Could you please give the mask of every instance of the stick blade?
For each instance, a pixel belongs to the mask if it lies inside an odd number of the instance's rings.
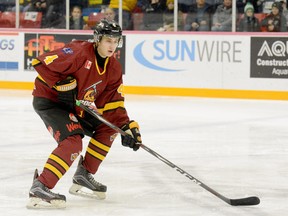
[[[230,199],[230,204],[233,206],[243,206],[254,205],[258,205],[260,203],[260,199],[258,197],[254,196],[253,197],[249,197],[240,199]]]

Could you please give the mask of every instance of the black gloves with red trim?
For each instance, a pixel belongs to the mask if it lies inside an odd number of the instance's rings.
[[[141,135],[139,130],[139,126],[138,123],[132,120],[120,128],[128,134],[125,136],[121,135],[122,145],[128,147],[132,148],[135,152],[136,151],[139,149],[141,142],[142,144]]]

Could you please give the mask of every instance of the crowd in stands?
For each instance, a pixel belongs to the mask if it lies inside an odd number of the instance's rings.
[[[287,0],[178,0],[178,10],[176,14],[174,12],[174,0],[122,0],[122,26],[123,30],[162,31],[174,31],[175,27],[174,16],[177,15],[177,31],[219,31],[232,32],[232,20],[236,20],[236,31],[241,32],[288,32],[288,19]],[[99,20],[105,17],[119,21],[119,0],[70,0],[69,29],[92,29]],[[66,29],[66,0],[20,0],[20,13],[36,12],[41,14],[41,28],[47,28]],[[0,28],[3,21],[1,15],[7,12],[15,13],[15,1],[9,0],[4,1],[0,1]],[[236,19],[233,19],[232,10],[233,1],[236,1]],[[19,16],[26,18],[30,16]]]

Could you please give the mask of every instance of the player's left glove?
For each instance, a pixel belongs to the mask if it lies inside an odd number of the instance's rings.
[[[121,135],[122,145],[128,147],[132,148],[135,152],[136,151],[138,150],[140,146],[138,145],[142,143],[141,136],[139,129],[139,127],[138,123],[132,120],[120,128],[128,134],[125,136]]]
[[[57,90],[58,94],[58,101],[63,103],[68,106],[71,110],[74,110],[75,105],[75,101],[77,94],[77,82],[75,78],[70,76],[69,76],[64,80],[60,81],[56,83],[53,87]]]

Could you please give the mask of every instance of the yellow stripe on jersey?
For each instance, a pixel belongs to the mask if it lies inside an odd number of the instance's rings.
[[[44,167],[54,173],[59,179],[63,176],[61,172],[56,168],[52,165],[47,163],[46,163]]]
[[[107,152],[109,152],[110,148],[111,147],[106,146],[103,144],[92,138],[91,137],[90,143],[91,143],[95,146]]]
[[[124,101],[116,101],[118,102],[113,102],[105,104],[104,108],[99,108],[98,110],[102,115],[103,113],[103,112],[116,109],[120,107],[125,108],[124,105]]]
[[[44,82],[45,83],[46,83],[44,79],[42,78],[43,77],[38,74],[37,78]]]
[[[104,68],[102,72],[100,72],[100,69],[99,69],[97,60],[95,59],[96,70],[97,70],[99,75],[103,75],[106,71],[106,68],[109,61],[109,57],[107,58],[106,59],[104,64]]]
[[[67,163],[57,156],[53,154],[51,154],[49,158],[56,162],[58,164],[62,167],[67,171],[69,169],[69,165]]]
[[[88,147],[87,146],[87,151],[88,153],[102,161],[105,159],[105,156],[104,156],[99,153]]]
[[[41,63],[37,58],[34,58],[32,61],[32,66],[33,66],[37,65]]]

